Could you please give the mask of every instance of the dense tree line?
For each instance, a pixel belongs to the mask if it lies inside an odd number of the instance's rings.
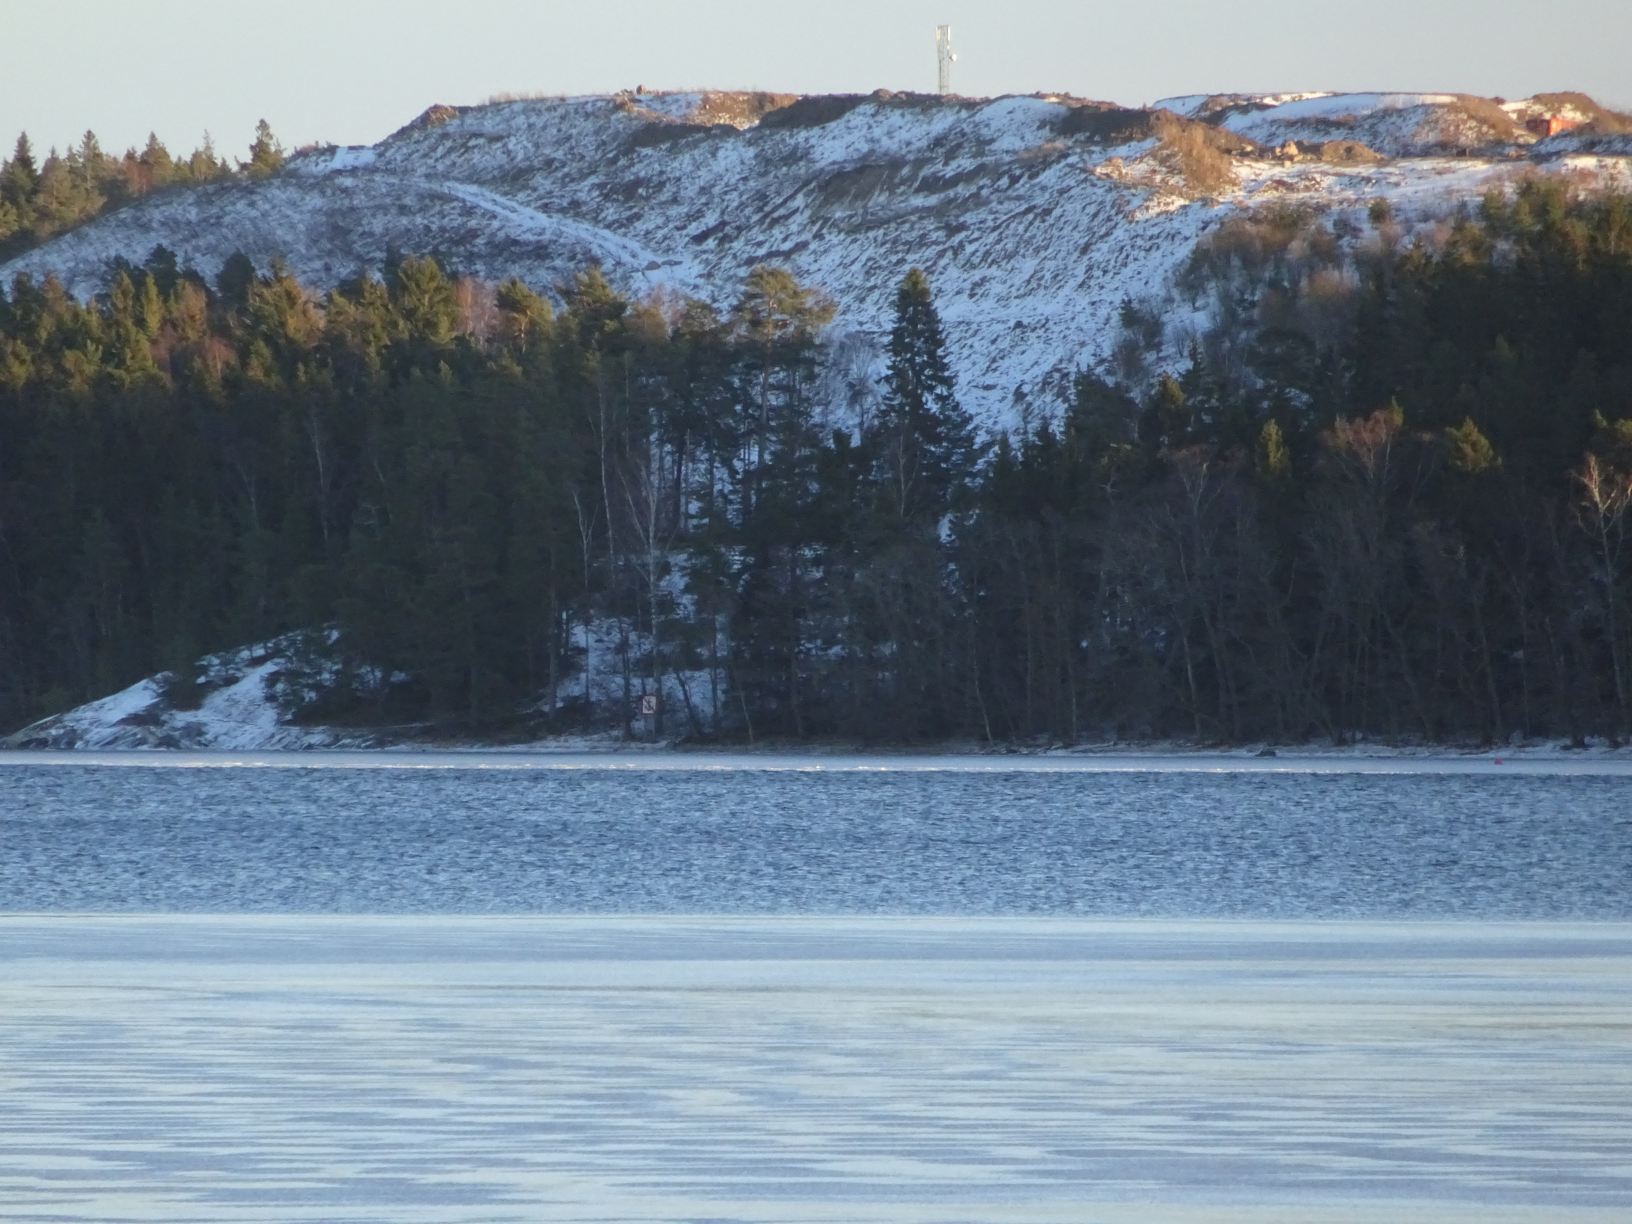
[[[700,737],[982,738],[1411,736],[1626,735],[1632,714],[1632,202],[1535,182],[1409,244],[1378,209],[1369,235],[1337,235],[1313,215],[1266,213],[1223,227],[1198,249],[1181,291],[1215,301],[1216,324],[1172,375],[1137,368],[1162,326],[1129,302],[1119,379],[1084,373],[1056,419],[983,440],[960,405],[928,279],[914,270],[899,285],[880,381],[844,379],[823,334],[835,305],[781,268],[755,268],[727,312],[695,300],[628,301],[591,268],[547,298],[516,281],[489,287],[412,257],[322,295],[237,256],[209,282],[160,249],[89,305],[21,278],[0,295],[0,722],[18,723],[166,668],[179,701],[193,693],[200,653],[302,629],[308,642],[285,693],[310,718],[538,729],[587,715],[582,696],[613,691],[627,719],[643,693],[663,691],[659,732]]]
[[[186,157],[177,157],[151,132],[143,149],[128,148],[122,156],[105,152],[94,132],[88,130],[78,144],[62,153],[52,148],[42,159],[37,156],[26,132],[18,137],[11,157],[0,162],[0,260],[7,259],[107,212],[167,188],[217,182],[235,176],[264,177],[280,169],[285,153],[265,120],[260,121],[248,160],[237,167],[218,155],[207,132],[201,145]]]

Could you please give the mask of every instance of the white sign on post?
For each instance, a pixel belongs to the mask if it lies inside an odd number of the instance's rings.
[[[655,717],[658,712],[658,696],[654,693],[642,695],[640,699],[640,714],[645,717]]]

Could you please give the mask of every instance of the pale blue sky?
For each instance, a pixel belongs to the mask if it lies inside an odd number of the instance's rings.
[[[954,86],[965,94],[1065,91],[1137,105],[1176,93],[1312,90],[1435,90],[1518,97],[1545,90],[1577,89],[1632,110],[1632,0],[1146,0],[1142,3],[1084,3],[1067,0],[829,0],[804,7],[767,0],[65,0],[0,0],[0,140],[26,128],[41,152],[92,128],[112,150],[141,143],[152,128],[176,151],[191,150],[207,127],[221,150],[242,156],[262,115],[285,142],[372,143],[435,102],[472,103],[499,91],[606,92],[627,87],[765,88],[798,92],[934,89],[934,24],[951,22],[959,57]]]

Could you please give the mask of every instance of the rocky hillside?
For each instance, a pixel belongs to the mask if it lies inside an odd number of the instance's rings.
[[[324,286],[383,263],[389,251],[436,254],[458,271],[493,281],[513,274],[545,289],[593,260],[625,291],[691,294],[729,305],[746,270],[759,262],[783,263],[844,305],[837,327],[861,339],[846,350],[863,373],[902,273],[917,264],[931,273],[969,407],[988,425],[1008,421],[1025,401],[1051,405],[1072,368],[1102,362],[1118,340],[1118,306],[1129,297],[1165,318],[1165,344],[1177,351],[1203,319],[1168,289],[1201,234],[1233,211],[1292,198],[1356,223],[1340,231],[1359,235],[1369,203],[1386,196],[1398,225],[1429,222],[1523,173],[1565,173],[1590,182],[1627,182],[1632,149],[1624,122],[1573,94],[1507,104],[1455,95],[1297,95],[1174,99],[1142,111],[1066,97],[941,98],[880,92],[862,97],[692,93],[509,101],[471,108],[436,107],[375,147],[304,151],[276,178],[169,193],[105,217],[4,265],[0,277],[55,275],[79,296],[99,290],[114,256],[140,261],[159,243],[209,275],[239,249],[262,267],[281,258],[307,283]],[[1526,123],[1551,116],[1574,129],[1541,138]]]

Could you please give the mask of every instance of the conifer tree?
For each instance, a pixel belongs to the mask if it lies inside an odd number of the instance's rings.
[[[775,464],[796,464],[809,439],[808,383],[817,363],[816,338],[837,312],[834,303],[823,293],[805,286],[786,268],[759,265],[750,270],[732,317],[734,337],[741,353],[742,398],[744,410],[744,486],[740,503],[745,524],[759,511],[765,494],[776,490],[766,488],[768,470]]]
[[[173,174],[173,160],[168,150],[153,132],[150,132],[147,142],[138,160],[146,174],[149,187],[154,188],[162,187],[168,184]]]
[[[216,289],[223,303],[231,310],[241,310],[247,307],[251,291],[257,281],[257,271],[254,264],[243,251],[235,251],[224,263],[216,279]]]
[[[513,276],[498,286],[495,295],[495,303],[500,315],[500,333],[509,352],[520,362],[542,349],[549,338],[553,314],[548,302]]]
[[[190,178],[195,182],[201,183],[210,181],[221,176],[225,168],[217,155],[211,134],[207,129],[203,134],[202,144],[194,150],[187,163],[187,171]]]
[[[98,186],[87,181],[79,151],[75,149],[65,159],[53,151],[41,167],[39,187],[34,206],[34,238],[42,240],[95,217],[107,205],[107,198]]]
[[[81,187],[87,193],[96,191],[107,174],[108,159],[101,148],[100,143],[94,132],[88,129],[83,135],[77,151],[77,160]]]
[[[954,376],[948,363],[943,330],[926,273],[914,267],[905,277],[896,294],[894,322],[888,346],[889,364],[883,382],[884,393],[874,438],[888,504],[901,519],[937,518],[951,507],[954,490],[966,484],[976,460],[973,421],[957,400]]]
[[[268,122],[263,118],[257,124],[255,139],[250,150],[250,160],[245,166],[246,173],[253,178],[263,178],[271,176],[281,169],[285,159],[284,149],[274,135]]]
[[[1169,374],[1162,374],[1146,403],[1139,422],[1140,441],[1153,453],[1178,448],[1186,443],[1192,424],[1192,413],[1183,387],[1178,379]]]
[[[39,174],[27,133],[23,132],[18,137],[13,155],[0,174],[0,200],[10,205],[21,213],[25,212],[32,204],[39,185]]]

